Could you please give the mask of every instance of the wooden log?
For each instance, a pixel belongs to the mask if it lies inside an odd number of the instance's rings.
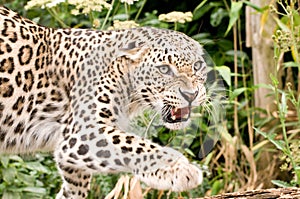
[[[274,188],[270,189],[265,189],[248,191],[231,193],[227,193],[219,195],[209,197],[199,198],[200,199],[300,199],[300,188],[281,188],[275,189],[277,188]]]

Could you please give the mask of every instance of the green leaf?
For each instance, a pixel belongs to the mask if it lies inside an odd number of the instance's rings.
[[[270,8],[268,7],[270,6],[259,7],[251,2],[249,1],[243,1],[243,3],[244,3],[248,6],[254,9],[258,12],[262,13]]]
[[[24,191],[33,193],[42,195],[46,195],[47,192],[45,188],[33,187],[26,187],[22,190]]]
[[[20,193],[8,191],[4,191],[2,198],[3,199],[21,199],[21,197]]]
[[[219,7],[222,6],[222,3],[213,2],[207,3],[209,4],[203,5],[208,1],[206,0],[203,1],[194,9],[193,14],[193,21],[197,20],[201,18],[203,16],[209,11],[213,8],[215,7]]]
[[[229,86],[231,86],[231,72],[229,67],[225,66],[217,66],[219,67],[215,67],[215,68],[219,73],[224,80],[227,84]]]
[[[270,79],[271,77],[272,83],[273,83],[275,87],[277,87],[279,83],[278,79],[272,74],[270,74]]]
[[[20,172],[17,174],[17,178],[26,185],[29,186],[33,186],[35,184],[36,180],[36,176],[35,176],[24,174]]]
[[[230,11],[229,16],[230,17],[229,24],[225,33],[225,37],[239,18],[240,16],[240,12],[243,5],[243,2],[241,1],[239,2],[233,2],[231,3],[231,7]]]
[[[296,27],[300,25],[300,16],[298,12],[298,9],[294,9],[296,10],[293,10],[294,23],[294,27]]]
[[[122,21],[127,20],[129,16],[126,14],[118,14],[114,16],[113,15],[113,20],[118,20]]]
[[[8,183],[11,184],[14,182],[17,171],[16,168],[12,167],[7,167],[9,168],[2,169],[2,172],[3,180]]]
[[[9,156],[5,155],[4,155],[0,157],[0,161],[4,168],[7,168],[9,163]]]
[[[259,129],[254,127],[255,131],[261,135],[266,138],[278,149],[284,152],[285,150],[285,142],[281,140],[276,140],[276,134],[272,133],[268,133],[268,134],[259,130]]]
[[[268,138],[267,134],[265,132],[261,131],[257,128],[254,127],[254,130],[265,138]]]
[[[204,4],[209,0],[205,0],[203,1],[195,8],[193,12],[195,12],[204,6]]]
[[[197,157],[196,156],[193,151],[192,152],[189,148],[185,148],[184,151],[188,154],[193,157]]]
[[[211,195],[215,195],[219,193],[223,186],[223,184],[220,180],[216,180],[213,184],[211,190]]]
[[[271,143],[273,144],[277,147],[276,148],[284,152],[285,150],[285,142],[281,140],[277,140],[269,138],[267,138],[271,141],[269,142],[273,142]]]
[[[287,188],[288,187],[292,187],[292,185],[287,182],[286,182],[279,180],[271,180],[271,182],[275,185],[279,186],[280,187]]]
[[[300,164],[299,166],[297,166],[293,169],[296,171],[300,171]]]
[[[210,5],[203,5],[208,1],[206,0],[203,1],[194,9],[193,14],[193,20],[197,20],[199,19],[207,12],[212,8]]]
[[[194,39],[198,41],[198,40],[207,39],[210,35],[210,33],[199,33],[191,37]]]
[[[210,34],[208,33],[201,33],[197,34],[191,37],[193,38],[193,39],[197,41],[202,45],[207,46],[207,45],[211,45],[215,44],[214,40],[209,38],[210,36]]]
[[[233,91],[230,96],[230,100],[232,100],[238,96],[242,93],[248,89],[245,87],[241,87],[243,88],[238,88]]]
[[[221,49],[223,49],[223,51],[227,52],[231,49],[233,49],[233,45],[232,41],[224,39],[218,38],[217,45],[220,46]]]
[[[216,27],[220,25],[224,17],[228,16],[228,14],[225,9],[221,8],[216,8],[216,10],[215,8],[210,16],[210,24],[214,27]]]
[[[44,173],[50,173],[49,169],[41,164],[42,163],[36,162],[27,162],[24,164],[24,168],[25,167],[31,170],[38,171]]]
[[[13,161],[23,163],[24,162],[22,158],[20,156],[16,155],[11,155],[9,156],[10,160],[15,160]]]
[[[290,28],[279,19],[276,17],[274,17],[274,19],[279,27],[280,27],[280,29],[286,32],[290,32]]]
[[[265,84],[261,83],[262,84],[256,84],[252,86],[253,89],[264,88],[268,89],[273,90],[273,86],[269,84]]]
[[[248,57],[246,53],[242,51],[229,50],[224,54],[229,55],[233,57],[236,55],[238,58],[244,59]]]
[[[291,62],[285,62],[283,63],[284,67],[299,67],[300,65],[299,63],[290,61]]]

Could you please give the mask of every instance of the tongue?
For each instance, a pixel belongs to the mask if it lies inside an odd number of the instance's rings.
[[[189,109],[190,111],[189,107],[185,107],[183,108],[173,108],[171,111],[171,115],[177,117],[175,118],[180,118],[184,116],[185,115],[189,114]]]

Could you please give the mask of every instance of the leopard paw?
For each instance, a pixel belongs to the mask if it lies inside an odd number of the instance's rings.
[[[198,167],[194,165],[189,163],[185,157],[181,157],[180,159],[173,164],[162,168],[160,168],[153,172],[145,172],[141,174],[137,174],[138,178],[149,186],[156,189],[161,190],[170,190],[176,192],[180,192],[195,188],[202,183],[203,179],[203,172]]]

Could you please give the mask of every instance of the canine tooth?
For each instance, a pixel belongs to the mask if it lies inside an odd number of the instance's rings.
[[[188,114],[184,114],[186,115],[182,115],[184,116],[181,118],[186,119],[190,116]]]
[[[172,120],[176,120],[176,116],[172,116],[172,118],[171,116]]]
[[[177,112],[178,110],[178,108],[174,108],[174,112]]]

